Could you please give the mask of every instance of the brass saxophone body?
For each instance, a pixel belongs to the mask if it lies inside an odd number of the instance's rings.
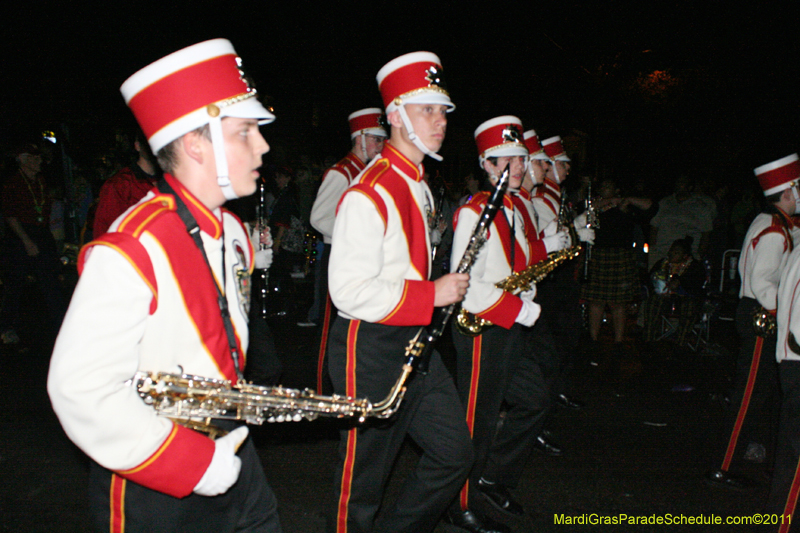
[[[398,409],[404,390],[373,406],[369,400],[336,395],[322,396],[309,389],[300,390],[281,387],[265,387],[241,381],[235,384],[230,381],[184,374],[175,374],[155,372],[138,372],[125,384],[135,388],[145,403],[153,407],[158,413],[186,426],[213,436],[225,433],[213,425],[213,420],[236,420],[259,426],[265,422],[285,422],[305,420],[314,420],[319,417],[350,418],[363,422],[368,418],[389,418]]]
[[[551,253],[544,259],[517,273],[512,274],[495,284],[495,286],[513,294],[517,294],[531,289],[533,285],[539,283],[558,266],[564,262],[575,258],[580,254],[581,248],[574,227],[570,226],[571,247]],[[456,317],[455,325],[458,331],[465,336],[473,337],[479,335],[493,325],[491,321],[479,317],[469,312],[462,307]]]
[[[517,273],[513,273],[495,284],[495,286],[515,295],[528,290],[535,284],[540,282],[559,265],[578,256],[581,250],[581,246],[571,217],[565,208],[566,199],[562,198],[558,216],[559,226],[568,228],[572,245],[568,248],[550,253],[546,258]],[[482,334],[485,330],[494,325],[491,321],[478,317],[461,307],[456,317],[455,324],[457,330],[465,336],[472,337]]]

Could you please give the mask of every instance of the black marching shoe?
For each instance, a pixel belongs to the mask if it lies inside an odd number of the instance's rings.
[[[742,476],[736,475],[726,471],[720,470],[713,470],[705,474],[705,482],[712,486],[737,491],[747,491],[753,487],[753,482]]]
[[[578,410],[582,409],[585,405],[581,402],[570,397],[564,394],[559,394],[555,399],[556,403],[561,406],[567,408],[571,409]]]
[[[535,440],[533,444],[533,449],[537,451],[546,455],[557,457],[562,455],[564,450],[555,444],[547,439],[544,435],[539,435]]]
[[[470,510],[461,510],[457,511],[448,511],[445,516],[446,522],[470,533],[510,533],[511,529],[509,527],[499,523],[486,517],[479,517]]]
[[[488,482],[481,478],[478,482],[478,489],[491,505],[500,511],[516,517],[524,515],[524,510],[521,504],[516,501],[510,493],[509,489],[501,484]]]

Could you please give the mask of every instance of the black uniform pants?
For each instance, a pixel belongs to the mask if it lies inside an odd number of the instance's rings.
[[[93,518],[94,530],[98,532],[153,533],[182,533],[186,532],[211,533],[239,532],[256,533],[281,533],[275,495],[267,484],[263,469],[251,439],[248,438],[238,452],[242,465],[238,481],[225,493],[214,497],[208,497],[192,494],[184,498],[178,498],[155,491],[129,481],[125,481],[124,500],[121,506],[116,506],[115,515],[122,513],[121,522],[111,520],[112,477],[118,483],[119,476],[91,461],[90,474],[90,507]]]
[[[800,465],[800,361],[792,361],[784,360],[778,365],[783,399],[780,411],[780,422],[776,452],[773,478],[765,512],[780,515],[792,514],[791,521],[796,523],[799,515],[794,512],[800,487],[800,473],[797,469]],[[779,530],[778,525],[769,529],[774,532]],[[798,531],[798,526],[794,527],[793,531]],[[783,531],[790,531],[784,526]]]
[[[404,399],[397,413],[387,421],[371,421],[341,432],[338,463],[335,474],[335,507],[328,530],[334,532],[361,533],[376,531],[384,532],[425,533],[434,529],[442,514],[463,484],[472,465],[474,457],[463,410],[453,382],[438,353],[433,352],[428,374],[412,374]],[[385,398],[401,373],[405,348],[420,328],[389,326],[337,318],[331,330],[328,355],[330,374],[336,393],[368,398],[375,403]],[[422,449],[422,456],[413,472],[406,478],[397,499],[376,525],[375,519],[382,502],[386,483],[396,458],[407,435]]]
[[[760,356],[754,367],[754,358],[756,346],[759,339],[754,330],[752,317],[754,310],[761,306],[756,299],[742,298],[737,306],[736,317],[736,326],[740,341],[740,346],[736,364],[736,372],[731,399],[731,407],[726,417],[726,426],[730,432],[726,437],[721,469],[727,471],[734,457],[743,457],[749,442],[756,442],[765,446],[770,462],[773,458],[778,428],[780,401],[780,385],[778,375],[778,365],[775,358],[776,350],[776,341],[774,337],[761,340]]]
[[[508,389],[510,365],[521,350],[520,339],[522,327],[516,324],[509,330],[494,326],[487,329],[480,335],[473,337],[464,336],[454,327],[452,335],[457,354],[457,380],[459,395],[466,411],[466,420],[472,436],[472,441],[476,459],[472,471],[457,503],[462,510],[470,507],[471,494],[482,474],[488,453],[497,429],[501,405]]]
[[[510,378],[504,399],[507,409],[505,417],[499,428],[489,453],[483,475],[486,480],[512,488],[517,486],[536,438],[542,433],[545,420],[551,408],[551,398],[546,374],[537,357],[555,351],[554,342],[544,322],[538,321],[531,328],[522,328],[521,341],[521,349],[516,352],[510,367]]]

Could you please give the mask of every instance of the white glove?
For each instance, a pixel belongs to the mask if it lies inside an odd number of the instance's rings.
[[[273,261],[273,249],[272,251],[273,241],[271,235],[270,229],[267,225],[259,232],[260,227],[256,225],[251,228],[251,241],[255,251],[254,264],[254,268],[259,269],[268,269],[271,265]],[[261,250],[262,241],[266,249]]]
[[[518,294],[518,297],[524,300],[528,301],[532,301],[536,298],[537,290],[536,285],[533,285],[531,289],[527,291],[524,291]]]
[[[581,242],[586,242],[590,244],[594,244],[595,234],[595,229],[582,227],[576,229],[577,234],[578,238]]]
[[[587,226],[587,216],[586,212],[584,212],[576,217],[574,220],[574,224],[575,228],[579,230],[582,228],[586,228]]]
[[[523,305],[515,321],[515,322],[528,327],[534,325],[541,313],[541,306],[533,301],[522,298]]]
[[[204,496],[215,496],[226,492],[238,479],[241,467],[241,460],[235,453],[247,437],[249,432],[248,427],[244,426],[231,432],[215,441],[215,449],[212,460],[203,476],[194,488],[194,493]]]
[[[550,236],[555,235],[558,231],[558,219],[554,219],[544,228],[543,232],[545,236]]]
[[[273,261],[273,250],[270,248],[263,250],[256,250],[254,260],[254,269],[268,269],[271,265]]]
[[[548,254],[554,252],[567,248],[571,245],[571,240],[569,235],[565,230],[548,237],[545,237],[542,241]]]

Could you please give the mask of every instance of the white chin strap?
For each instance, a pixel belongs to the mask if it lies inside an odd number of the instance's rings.
[[[800,195],[798,195],[798,191],[796,186],[791,188],[792,194],[794,198],[795,204],[795,214],[796,214],[800,213]]]
[[[442,161],[443,158],[436,153],[430,150],[416,135],[406,112],[403,104],[399,104],[398,108],[400,115],[408,134],[409,138],[415,146],[428,156],[438,161]]]
[[[556,183],[559,184],[562,182],[561,178],[559,175],[558,169],[556,164],[556,160],[552,159],[550,161],[552,166],[555,179]]]
[[[224,141],[221,124],[221,116],[210,118],[209,125],[212,145],[215,157],[217,178],[217,183],[227,200],[233,200],[240,197],[235,193],[228,175],[228,169],[224,146]]]
[[[366,135],[363,131],[360,135],[361,146],[365,162],[368,162],[369,160],[366,143]]]

